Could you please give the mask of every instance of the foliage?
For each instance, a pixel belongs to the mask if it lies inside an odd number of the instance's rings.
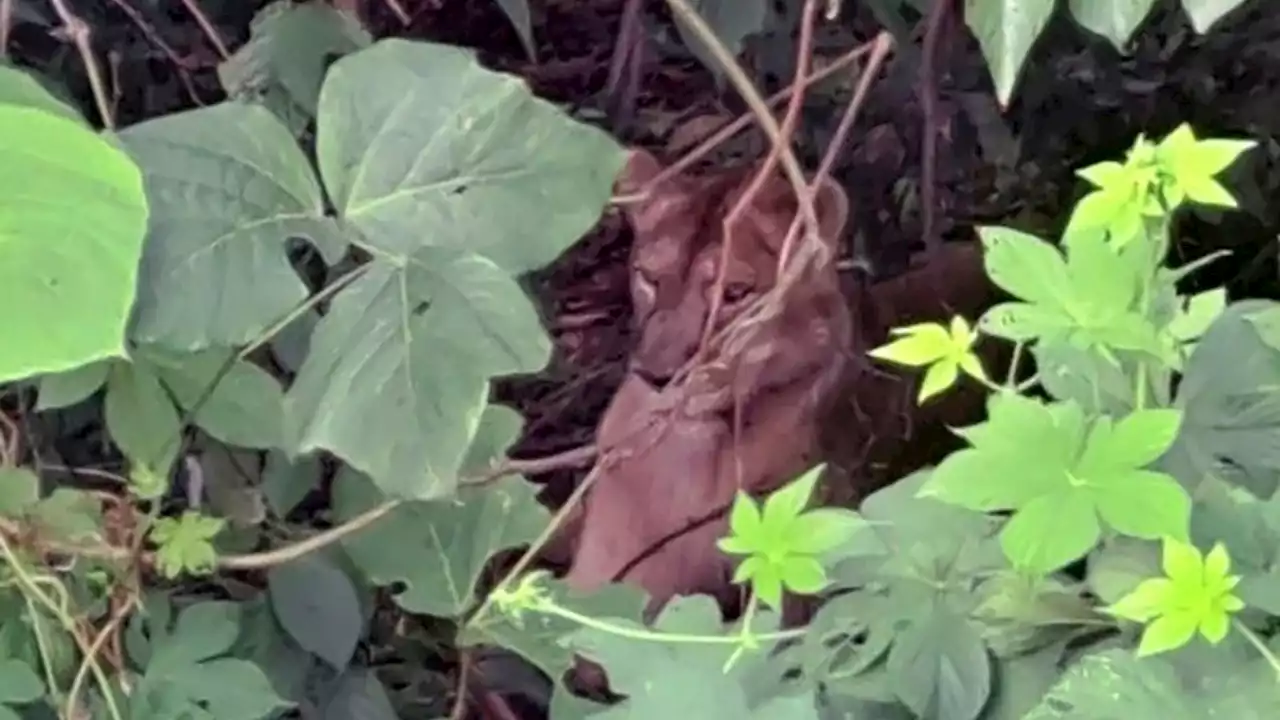
[[[954,317],[900,329],[872,358],[925,369],[920,402],[974,380],[990,391],[986,421],[956,431],[964,448],[868,497],[858,509],[808,507],[821,471],[816,467],[763,501],[738,496],[720,549],[741,559],[736,580],[752,592],[744,617],[727,625],[708,598],[678,598],[647,626],[642,594],[620,586],[581,596],[542,572],[504,573],[496,557],[545,542],[553,521],[523,477],[489,478],[522,429],[518,415],[489,401],[492,378],[541,370],[551,346],[521,279],[562,254],[599,219],[624,156],[618,144],[457,47],[372,38],[339,13],[312,5],[271,7],[220,72],[231,100],[102,134],[20,72],[0,70],[0,154],[20,167],[0,208],[13,305],[40,304],[0,351],[0,378],[35,385],[41,414],[97,412],[129,468],[114,494],[66,485],[17,464],[17,428],[6,425],[0,462],[0,717],[268,718],[305,704],[324,717],[393,717],[385,676],[360,649],[375,631],[375,597],[391,598],[406,637],[416,622],[443,624],[465,665],[496,645],[521,656],[557,682],[552,716],[820,718],[1116,718],[1155,713],[1260,716],[1280,700],[1280,493],[1280,305],[1208,291],[1186,297],[1177,284],[1197,267],[1167,268],[1171,221],[1185,204],[1235,206],[1218,177],[1251,143],[1197,136],[1188,125],[1079,172],[1091,185],[1058,244],[1008,228],[981,229],[987,274],[1010,298],[976,320]],[[982,44],[1003,102],[1054,4],[1041,2],[974,2],[966,16]],[[211,500],[224,483],[193,443],[231,455],[252,450],[267,456],[259,518],[246,523]],[[1152,3],[1068,3],[1078,21],[1123,46]],[[560,680],[578,655],[602,664],[625,701],[605,706],[571,695]],[[332,528],[300,537],[286,520],[314,489],[327,493]],[[227,581],[217,596],[162,589],[161,581],[235,570],[266,588]],[[817,595],[822,604],[807,628],[780,626],[785,593]],[[718,15],[695,3],[734,45],[756,28],[756,14]],[[979,343],[1013,342],[1015,366],[998,375],[981,366]],[[1182,2],[1201,32],[1236,3]],[[501,2],[532,53],[528,5]],[[48,252],[62,236],[80,240],[75,256]]]

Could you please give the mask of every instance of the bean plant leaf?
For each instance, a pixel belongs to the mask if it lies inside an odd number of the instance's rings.
[[[177,410],[152,367],[145,363],[119,363],[114,364],[110,371],[104,405],[106,427],[113,441],[131,462],[166,476],[176,459],[180,443],[180,418]]]
[[[33,668],[25,662],[12,658],[6,658],[0,661],[0,703],[7,704],[24,704],[34,702],[44,695],[44,684]]]
[[[1152,0],[1112,0],[1108,2],[1095,2],[1091,0],[1070,0],[1069,7],[1074,18],[1084,27],[1106,38],[1119,52],[1124,52],[1133,33],[1150,13],[1156,1]]]
[[[1243,4],[1243,0],[1181,0],[1182,7],[1190,18],[1194,29],[1199,33],[1206,33],[1223,17]]]
[[[356,20],[329,4],[319,3],[298,4],[283,1],[272,3],[258,12],[250,26],[250,39],[217,68],[220,82],[232,97],[261,96],[272,97],[269,93],[278,86],[290,104],[302,110],[307,116],[314,117],[324,76],[332,56],[342,56],[372,44],[372,37]]]
[[[457,499],[406,502],[369,528],[344,540],[343,546],[357,567],[374,583],[381,585],[402,581],[407,588],[395,598],[398,605],[410,612],[457,618],[475,602],[476,585],[484,565],[495,552],[531,542],[544,530],[550,514],[536,499],[532,486],[520,477],[509,477],[483,487],[461,487]],[[382,503],[386,498],[368,478],[347,470],[337,478],[333,501],[336,514],[345,521]]]
[[[584,627],[569,637],[569,644],[580,653],[608,669],[610,688],[627,696],[626,700],[595,715],[601,718],[696,717],[769,718],[780,717],[768,701],[760,703],[753,698],[747,685],[753,656],[740,660],[726,673],[726,664],[735,651],[733,644],[642,642],[617,634]],[[719,635],[723,633],[720,610],[709,597],[678,597],[666,606],[654,624],[657,631],[687,635]],[[643,631],[644,625],[628,618],[608,618],[609,624]],[[818,718],[810,698],[808,712],[785,718]],[[763,620],[757,632],[770,631]]]
[[[979,632],[965,617],[939,611],[913,626],[896,639],[888,659],[888,667],[897,697],[920,717],[938,718],[942,720],[974,720],[986,704],[992,688],[990,656]]]
[[[284,414],[284,394],[279,381],[254,364],[236,359],[225,374],[219,377],[219,372],[233,353],[216,349],[187,353],[175,353],[151,346],[140,348],[137,354],[140,362],[148,365],[172,394],[181,408],[188,412],[195,410],[194,423],[210,435],[227,444],[253,448],[269,448],[279,446],[283,441],[285,427]]]
[[[308,160],[287,129],[265,107],[232,101],[153,119],[125,129],[120,136],[145,173],[147,193],[153,204],[142,268],[133,338],[179,351],[238,346],[250,342],[306,298],[309,292],[287,259],[284,246],[291,237],[309,238],[331,262],[338,260],[346,243],[333,220],[325,218],[322,191]]]
[[[1268,497],[1274,492],[1280,472],[1280,352],[1263,341],[1251,319],[1256,313],[1279,306],[1271,301],[1249,300],[1232,303],[1209,327],[1187,361],[1175,403],[1184,410],[1186,419],[1174,444],[1161,462],[1161,468],[1179,479],[1186,488],[1194,490],[1205,477],[1216,476],[1246,487],[1261,497]]]
[[[441,247],[482,255],[513,275],[539,268],[556,258],[595,223],[611,194],[613,180],[623,165],[625,154],[612,138],[596,128],[572,121],[553,105],[534,96],[519,78],[482,68],[471,50],[388,38],[333,64],[321,92],[316,151],[322,176],[340,216],[355,226],[375,252],[403,262],[421,247]]]
[[[40,379],[36,407],[36,411],[69,407],[88,398],[106,383],[112,363],[111,361],[95,361],[67,371],[44,376]]]
[[[319,448],[334,452],[396,497],[429,498],[450,494],[485,407],[492,376],[539,371],[549,359],[550,345],[532,305],[512,276],[540,267],[560,254],[598,219],[624,157],[615,142],[601,131],[572,121],[553,106],[533,96],[519,79],[482,68],[471,52],[456,48],[390,39],[339,60],[330,70],[321,93],[317,148],[320,169],[340,216],[362,235],[360,241],[375,257],[373,268],[338,295],[311,340],[311,352],[289,394],[293,450],[302,454]]]
[[[0,107],[26,107],[44,111],[87,126],[81,114],[70,105],[57,98],[47,89],[29,72],[8,65],[0,59]]]
[[[964,16],[968,26],[978,41],[994,81],[998,100],[1003,107],[1008,107],[1023,67],[1033,45],[1047,25],[1055,7],[1055,0],[972,0],[966,3]]]
[[[126,356],[126,328],[134,302],[148,214],[141,173],[132,160],[113,143],[63,113],[48,111],[57,101],[27,88],[16,105],[0,94],[0,228],[0,242],[6,250],[0,282],[5,307],[22,309],[7,316],[4,345],[0,352],[0,383],[69,370],[90,362]],[[7,70],[0,78],[12,87],[14,80]]]
[[[332,693],[323,704],[321,719],[326,720],[400,720],[386,688],[373,670],[365,668],[354,668],[342,675]]]
[[[19,519],[40,499],[40,479],[31,469],[16,467],[0,467],[0,517]]]
[[[350,662],[363,628],[363,615],[358,597],[350,578],[340,569],[320,556],[307,556],[271,569],[267,577],[269,594],[276,618],[299,646],[321,658],[336,670],[344,670]]]
[[[289,393],[288,408],[296,450],[300,455],[317,449],[329,449],[369,476],[388,494],[409,498],[442,497],[454,491],[460,469],[487,404],[491,376],[537,371],[548,361],[551,347],[532,304],[515,280],[486,257],[429,247],[420,249],[400,267],[380,263],[339,294],[312,339],[312,351]]]

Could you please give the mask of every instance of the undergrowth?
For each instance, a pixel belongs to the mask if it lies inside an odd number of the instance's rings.
[[[330,67],[279,75],[249,53],[224,75],[236,99],[101,134],[25,72],[0,67],[0,234],[9,307],[0,359],[0,379],[35,400],[35,418],[0,416],[0,718],[274,718],[302,704],[344,717],[396,717],[386,689],[361,650],[383,589],[406,616],[445,620],[462,667],[495,645],[520,655],[558,681],[578,654],[601,663],[624,702],[604,707],[556,687],[551,717],[978,718],[1263,717],[1280,702],[1280,496],[1280,305],[1266,300],[1228,300],[1222,288],[1184,297],[1177,284],[1197,267],[1168,267],[1171,219],[1187,203],[1233,208],[1232,195],[1215,180],[1251,143],[1199,137],[1186,125],[1157,142],[1139,137],[1126,157],[1080,171],[1092,186],[1057,243],[998,226],[981,229],[987,275],[1012,298],[983,315],[901,328],[873,358],[923,369],[922,403],[964,381],[990,389],[985,422],[958,430],[967,447],[869,497],[858,510],[809,507],[820,467],[762,501],[739,497],[720,549],[741,558],[736,580],[753,590],[744,619],[726,627],[710,598],[676,599],[651,626],[640,621],[644,597],[621,586],[579,597],[543,572],[513,572],[481,591],[482,572],[495,552],[545,542],[553,521],[505,453],[522,428],[518,414],[488,401],[491,378],[541,370],[552,347],[518,278],[553,261],[598,221],[624,156],[619,145],[456,48],[370,37],[341,23],[329,43],[347,53]],[[54,468],[30,456],[31,423],[86,414],[99,416],[128,469],[122,476]],[[330,529],[303,533],[291,521],[330,465],[339,467],[328,486]],[[778,611],[784,592],[824,596],[809,627],[781,629]],[[984,369],[974,349],[981,341],[1014,343],[1012,367]],[[177,591],[176,579],[207,578],[204,592]],[[247,483],[230,466],[265,458]],[[297,257],[322,270],[300,276]]]

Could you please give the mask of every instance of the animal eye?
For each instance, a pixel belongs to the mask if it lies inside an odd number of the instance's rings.
[[[725,288],[723,295],[723,301],[730,304],[737,303],[747,297],[752,291],[752,286],[746,283],[730,283]]]

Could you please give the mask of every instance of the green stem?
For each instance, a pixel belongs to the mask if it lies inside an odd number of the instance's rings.
[[[534,611],[564,619],[582,626],[631,640],[677,644],[727,645],[741,643],[742,639],[739,635],[700,635],[669,633],[639,628],[620,626],[564,608],[549,600],[545,600],[532,607]],[[753,639],[766,642],[786,640],[801,637],[805,634],[803,628],[750,635]]]
[[[1280,659],[1263,643],[1261,639],[1246,626],[1237,619],[1233,618],[1232,623],[1236,628],[1255,648],[1263,657],[1271,667],[1277,678],[1277,682],[1280,683]]]
[[[0,554],[10,566],[23,591],[42,605],[57,619],[63,630],[76,639],[78,645],[80,645],[74,618],[50,598],[40,586],[39,582],[28,574],[4,536],[0,532]],[[116,702],[107,677],[100,664],[91,656],[87,656],[94,679],[101,689],[112,720],[123,720],[123,716]],[[81,651],[85,652],[86,648],[81,646]]]

